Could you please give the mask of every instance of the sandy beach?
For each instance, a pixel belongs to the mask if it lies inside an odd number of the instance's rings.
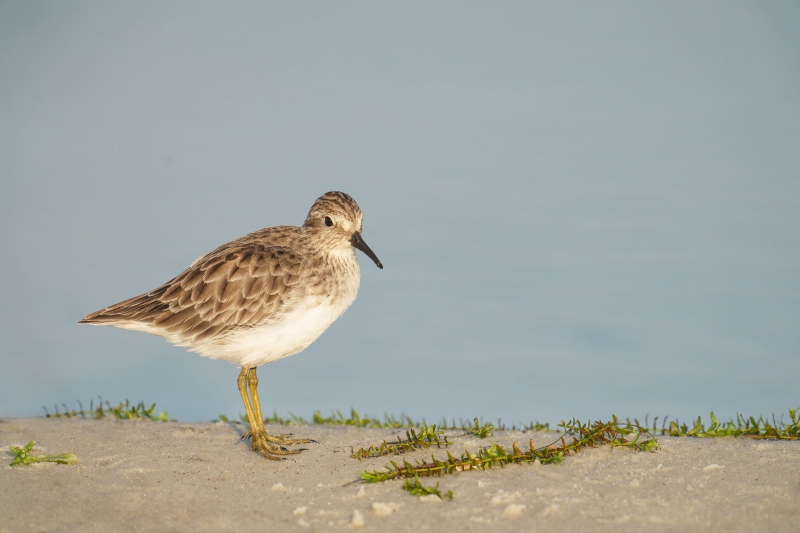
[[[658,437],[659,448],[654,454],[604,446],[568,456],[561,465],[513,465],[487,471],[461,472],[439,478],[424,478],[421,483],[454,493],[451,501],[409,495],[398,480],[375,484],[353,483],[362,471],[383,468],[394,456],[359,461],[350,457],[351,448],[365,447],[405,433],[399,430],[316,425],[268,428],[274,433],[289,432],[319,441],[301,454],[279,462],[263,459],[240,440],[245,426],[239,424],[31,418],[0,420],[0,446],[3,450],[0,477],[0,532],[137,531],[316,531],[355,530],[390,532],[414,530],[527,531],[608,531],[643,527],[648,531],[678,531],[693,527],[713,531],[796,531],[800,522],[800,443],[733,438]],[[454,454],[495,442],[504,445],[533,438],[543,445],[556,434],[502,431],[485,440],[449,431]],[[10,446],[21,446],[36,439],[35,454],[74,452],[80,461],[74,465],[45,463],[11,468]],[[429,450],[402,455],[410,461],[431,456]],[[441,458],[444,450],[432,450]]]

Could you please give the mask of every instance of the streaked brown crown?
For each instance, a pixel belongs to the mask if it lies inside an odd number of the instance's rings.
[[[345,193],[337,191],[331,191],[321,196],[314,202],[304,223],[304,227],[325,227],[325,216],[331,217],[333,221],[338,226],[345,230],[354,231],[361,231],[362,219],[362,213],[357,203],[352,197]]]

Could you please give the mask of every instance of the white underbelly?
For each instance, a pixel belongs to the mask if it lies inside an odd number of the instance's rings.
[[[265,364],[300,352],[316,340],[346,309],[348,305],[332,306],[323,304],[304,310],[296,309],[282,320],[234,332],[215,342],[203,343],[189,347],[190,350],[211,358],[226,360],[236,364],[253,367]]]

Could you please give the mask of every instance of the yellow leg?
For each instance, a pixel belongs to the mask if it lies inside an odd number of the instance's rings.
[[[282,455],[298,454],[303,450],[290,450],[280,446],[312,442],[308,439],[288,439],[289,435],[271,436],[267,434],[264,424],[257,389],[258,381],[255,368],[243,367],[237,381],[238,386],[247,414],[251,430],[244,437],[250,436],[252,440],[252,449],[273,460],[280,460]],[[249,395],[247,390],[249,385]]]
[[[263,432],[264,436],[267,441],[279,444],[289,445],[313,442],[309,439],[291,439],[289,434],[274,436],[267,434],[263,421],[263,418],[257,389],[258,385],[258,379],[256,373],[256,367],[250,369],[247,377],[252,398],[254,413],[259,427],[259,431]],[[299,453],[297,452],[288,452],[291,453]]]
[[[247,367],[243,367],[237,380],[238,387],[246,412],[250,426],[252,427],[254,423],[254,412],[247,391],[248,382],[247,379],[248,369]]]
[[[256,373],[256,367],[252,367],[247,374],[247,381],[249,385],[250,393],[252,397],[254,414],[257,420],[258,430],[265,430],[263,422],[263,418],[257,391],[258,381]]]

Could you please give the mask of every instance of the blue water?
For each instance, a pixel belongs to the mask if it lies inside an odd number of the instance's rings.
[[[29,2],[0,4],[0,284],[0,416],[43,415],[42,405],[96,398],[153,402],[180,420],[205,420],[242,413],[234,366],[201,358],[145,334],[75,324],[84,314],[157,287],[217,245],[267,225],[301,224],[313,200],[330,189],[353,194],[365,213],[364,237],[386,266],[381,272],[362,254],[362,291],[352,308],[306,352],[260,369],[264,410],[303,415],[353,407],[372,415],[405,413],[417,418],[502,417],[507,423],[618,416],[772,414],[800,405],[800,149],[800,6],[796,3],[497,3],[478,5],[431,3],[174,3]]]

